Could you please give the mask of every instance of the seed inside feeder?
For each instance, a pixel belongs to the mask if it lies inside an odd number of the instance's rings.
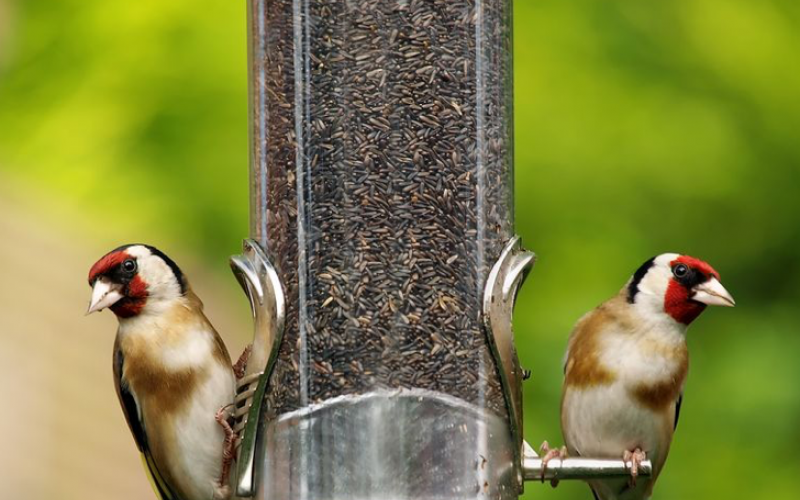
[[[254,36],[251,50],[254,147],[252,235],[266,248],[282,278],[287,297],[286,331],[267,392],[269,412],[280,414],[334,397],[392,388],[419,388],[442,392],[503,415],[507,413],[498,374],[481,325],[481,306],[485,279],[513,231],[511,56],[510,0],[321,0],[315,1],[265,0],[253,14],[263,16],[251,25],[265,35]]]

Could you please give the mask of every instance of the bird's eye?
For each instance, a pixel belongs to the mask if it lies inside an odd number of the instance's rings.
[[[136,271],[137,267],[136,261],[132,259],[127,259],[122,263],[122,267],[124,271],[128,273],[132,273]]]
[[[683,278],[687,276],[689,272],[689,267],[684,264],[677,264],[673,269],[673,273],[676,278]]]

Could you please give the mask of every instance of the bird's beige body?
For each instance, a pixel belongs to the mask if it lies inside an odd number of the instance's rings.
[[[565,379],[563,391],[561,421],[568,452],[574,456],[620,458],[626,450],[631,451],[640,448],[653,463],[653,475],[648,478],[640,478],[635,487],[627,487],[627,480],[595,482],[590,484],[601,499],[623,498],[630,499],[647,498],[665,462],[674,430],[677,404],[682,392],[688,369],[688,352],[685,340],[685,327],[661,315],[644,314],[626,301],[626,288],[619,294],[580,319],[571,335],[565,361]]]
[[[233,401],[235,383],[229,356],[219,336],[202,312],[202,303],[190,289],[183,298],[173,301],[158,314],[144,314],[120,321],[115,348],[120,350],[124,361],[118,379],[135,398],[140,415],[125,415],[129,419],[138,418],[142,422],[147,439],[147,443],[156,471],[150,471],[166,484],[181,500],[210,500],[214,497],[220,475],[224,436],[223,430],[215,420],[216,411]]]
[[[221,339],[203,312],[203,304],[192,290],[185,276],[175,262],[157,248],[144,244],[127,244],[108,252],[91,267],[88,278],[92,294],[87,314],[109,308],[119,319],[113,358],[114,379],[120,404],[157,496],[163,500],[228,500],[231,495],[229,473],[237,436],[225,418],[225,408],[234,402],[235,376],[229,355]]]

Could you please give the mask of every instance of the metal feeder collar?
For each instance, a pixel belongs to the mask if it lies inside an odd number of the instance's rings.
[[[515,410],[509,414],[516,416],[510,423],[515,445],[504,454],[518,481],[583,480],[604,477],[621,477],[629,474],[630,464],[619,460],[583,458],[552,459],[544,471],[541,459],[529,444],[522,439],[521,392],[521,373],[513,346],[511,315],[516,294],[534,261],[533,254],[521,250],[519,239],[514,238],[493,270],[488,281],[484,304],[487,311],[487,331],[494,336],[493,351],[504,373],[504,389],[508,405]],[[237,430],[243,430],[237,465],[237,496],[253,497],[257,489],[255,484],[256,456],[256,442],[259,432],[259,418],[268,377],[274,362],[283,332],[285,307],[283,291],[274,268],[254,240],[245,240],[243,255],[231,257],[231,267],[250,300],[255,324],[254,345],[246,376],[241,380],[237,396]],[[364,425],[369,425],[369,418],[364,422],[363,413],[350,410],[362,403],[343,398],[323,410],[336,415],[338,426],[332,434],[343,433],[352,440],[338,453],[347,455],[362,447],[368,452],[370,448],[369,433],[364,434]],[[455,400],[442,404],[443,410],[435,413],[435,419],[417,424],[428,425],[444,435],[457,427],[459,438],[468,438],[471,433],[487,433],[486,424],[469,427],[455,424],[459,415],[475,411]],[[381,420],[396,422],[399,411],[413,411],[414,402],[421,396],[398,391],[388,399],[396,401],[380,409],[384,414]],[[648,476],[652,472],[650,460],[641,463],[639,475]],[[401,460],[418,460],[413,452],[401,456]],[[280,426],[297,426],[296,416]],[[391,459],[386,456],[372,456],[364,454],[370,460]],[[408,428],[390,428],[385,431],[409,432]],[[355,460],[356,470],[364,465],[362,460]],[[434,482],[444,483],[443,479],[433,476]],[[392,463],[392,468],[405,466],[401,463]],[[442,418],[443,412],[454,418]],[[424,446],[418,446],[420,454],[424,452]]]
[[[255,325],[253,352],[236,399],[237,429],[243,430],[237,463],[237,495],[262,499],[338,499],[517,498],[526,480],[542,479],[541,461],[523,439],[522,373],[513,343],[512,314],[517,292],[535,259],[514,234],[513,211],[511,0],[377,0],[313,2],[294,0],[248,0],[251,150],[251,239],[230,263],[251,304]],[[570,458],[550,461],[543,479],[582,479],[629,474],[623,461]],[[639,473],[650,474],[650,463],[645,461]]]

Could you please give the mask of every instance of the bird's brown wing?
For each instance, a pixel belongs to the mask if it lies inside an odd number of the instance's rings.
[[[128,425],[137,446],[141,454],[142,461],[149,480],[153,488],[160,500],[181,500],[166,483],[157,468],[152,456],[136,399],[129,389],[123,375],[124,356],[117,341],[114,348],[113,370],[116,391]]]
[[[206,318],[207,327],[213,334],[214,340],[217,348],[214,351],[214,356],[220,360],[224,366],[228,366],[233,367],[230,355],[224,342],[221,337],[211,324]]]
[[[211,332],[212,332],[216,348],[213,352],[213,354],[223,365],[232,367],[232,363],[230,355],[224,342],[221,337],[203,311],[204,306],[200,298],[189,287],[185,295],[187,300],[191,306],[191,310],[199,312],[202,320],[205,325],[205,330]]]

